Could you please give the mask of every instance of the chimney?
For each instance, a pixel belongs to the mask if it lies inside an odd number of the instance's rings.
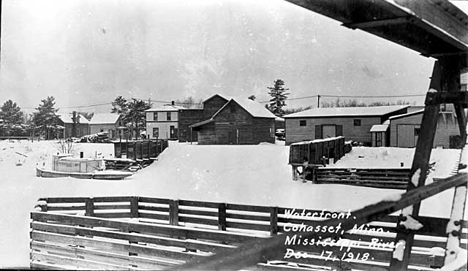
[[[175,103],[174,100],[173,102],[172,100],[171,105],[173,105],[174,107]]]

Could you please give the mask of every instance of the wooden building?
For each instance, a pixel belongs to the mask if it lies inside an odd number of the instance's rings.
[[[359,107],[331,108],[315,108],[284,116],[285,120],[286,134],[286,144],[330,137],[345,136],[347,140],[355,141],[370,146],[372,141],[372,136],[370,131],[373,125],[384,123],[389,117],[406,113],[408,106],[399,106]]]
[[[159,108],[149,109],[145,111],[146,115],[146,132],[148,137],[152,139],[167,139],[178,140],[179,110],[184,109],[182,106],[177,106],[173,103]]]
[[[89,120],[82,115],[78,113],[72,113],[68,114],[64,114],[59,116],[58,124],[63,127],[61,134],[57,137],[62,138],[78,137],[77,138],[90,134],[90,129]],[[75,122],[74,120],[75,117]]]
[[[119,114],[111,113],[97,113],[99,114],[94,114],[89,123],[90,129],[90,134],[107,133],[109,138],[118,138],[124,135],[119,135],[123,132],[118,130],[118,127],[122,126],[121,120],[121,116]]]
[[[179,142],[194,142],[198,141],[198,133],[193,131],[190,127],[192,125],[203,121],[210,118],[212,116],[222,107],[230,100],[218,94],[216,94],[203,101],[203,106],[199,109],[180,109],[179,112]]]
[[[410,113],[389,117],[389,138],[390,136],[389,146],[394,147],[415,147],[420,134],[420,130],[424,108],[423,110],[415,111]],[[441,105],[437,125],[434,141],[434,147],[453,148],[457,148],[460,143],[460,133],[455,113],[452,105]]]
[[[194,131],[198,133],[198,144],[202,145],[211,144],[258,144],[262,142],[266,142],[275,143],[275,116],[262,105],[254,101],[247,99],[230,99],[218,110],[209,118],[203,121],[190,126]]]

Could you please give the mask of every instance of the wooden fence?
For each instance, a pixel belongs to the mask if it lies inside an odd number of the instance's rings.
[[[362,168],[358,169],[336,168],[329,168],[326,167],[322,168],[317,168],[311,178],[314,183],[323,183],[344,184],[393,189],[406,189],[410,178],[410,169],[406,168],[383,168],[379,169],[375,168]]]
[[[159,140],[150,140],[128,141],[124,141],[114,142],[114,149],[115,157],[120,158],[124,155],[130,159],[136,160],[151,159],[155,158],[163,151],[168,147],[168,140],[157,139]]]
[[[289,164],[294,165],[298,165],[302,166],[306,162],[310,165],[323,165],[327,160],[331,159],[335,162],[345,155],[345,138],[342,136],[330,138],[314,140],[305,142],[294,143],[290,145]]]
[[[270,239],[267,237],[288,234],[295,230],[299,239],[301,235],[301,227],[324,227],[325,219],[349,217],[350,213],[346,210],[340,213],[323,210],[298,210],[273,206],[259,206],[223,203],[141,197],[98,197],[92,198],[41,198],[36,208],[31,214],[31,268],[40,269],[149,269],[153,270],[175,268],[188,262],[199,262],[214,254],[228,253],[245,244]],[[379,268],[389,262],[392,252],[391,242],[395,239],[398,216],[387,216],[356,231],[348,231],[340,236],[341,245],[329,246],[309,245],[293,242],[288,244],[288,248],[312,256],[287,258],[283,256],[269,261],[261,260],[247,269],[273,270],[310,268],[317,265],[343,268],[351,266],[363,269]],[[418,270],[422,267],[440,267],[443,263],[443,253],[437,252],[432,248],[445,247],[446,238],[445,227],[449,219],[422,217],[416,217],[425,226],[417,231],[411,259],[411,270]],[[467,224],[463,220],[463,246],[466,250]],[[352,254],[354,258],[359,253],[361,261],[347,261]],[[330,254],[337,258],[331,262],[325,257]],[[362,261],[362,255],[368,255],[368,259]]]

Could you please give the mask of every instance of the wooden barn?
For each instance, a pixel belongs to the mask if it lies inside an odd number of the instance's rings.
[[[222,107],[226,104],[229,100],[218,94],[216,94],[203,101],[203,106],[199,109],[179,109],[179,142],[194,142],[198,141],[198,133],[191,130],[190,126],[208,119],[212,116]]]
[[[275,143],[275,116],[262,105],[254,101],[247,99],[230,99],[216,112],[210,118],[190,126],[194,131],[198,133],[198,144],[202,145],[213,144],[231,144],[235,145],[242,144],[258,144],[262,142]]]
[[[389,117],[406,113],[408,106],[399,106],[357,107],[331,108],[315,108],[284,116],[285,120],[286,134],[286,144],[317,139],[322,139],[330,137],[345,136],[347,140],[355,141],[370,146],[372,141],[371,133],[370,131],[373,125],[384,123]]]
[[[388,132],[390,137],[389,146],[394,147],[415,147],[420,133],[422,118],[424,109],[418,111],[390,117],[389,120],[389,128]],[[454,111],[453,105],[441,105],[437,125],[433,146],[435,147],[452,148],[458,148],[461,140],[456,115]]]

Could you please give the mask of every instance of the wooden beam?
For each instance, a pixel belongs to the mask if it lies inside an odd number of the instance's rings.
[[[468,92],[463,92],[459,91],[461,92],[431,92],[427,93],[426,98],[425,104],[428,105],[434,105],[438,104],[449,103],[459,105],[463,107],[463,108],[467,108],[468,104]]]
[[[453,54],[464,54],[463,58],[467,59],[468,43],[468,16],[447,0],[397,0],[393,1],[387,0],[375,0],[371,1],[361,0],[285,0],[289,2],[339,21],[345,25],[354,28],[361,28],[365,31],[419,52],[423,55],[435,57]],[[409,18],[407,20],[395,18]]]
[[[347,23],[343,23],[342,25],[349,28],[354,29],[358,28],[360,29],[364,29],[383,26],[387,25],[402,24],[407,23],[412,19],[408,16],[404,16],[402,17],[398,17],[387,19],[369,21],[365,22]]]
[[[278,259],[283,257],[287,248],[286,238],[291,238],[296,233],[286,233],[265,239],[252,241],[231,250],[225,252],[221,252],[213,256],[201,259],[197,259],[184,265],[174,267],[174,270],[237,270],[270,260]],[[360,225],[368,222],[378,220],[406,207],[418,203],[427,198],[454,187],[468,183],[467,173],[463,173],[416,189],[409,191],[402,195],[400,199],[396,201],[382,201],[352,212],[351,215],[354,219],[332,219],[324,221],[321,225],[329,227],[341,225],[342,231],[347,231],[356,225]],[[302,238],[319,238],[336,237],[336,233],[328,233],[304,232]]]

